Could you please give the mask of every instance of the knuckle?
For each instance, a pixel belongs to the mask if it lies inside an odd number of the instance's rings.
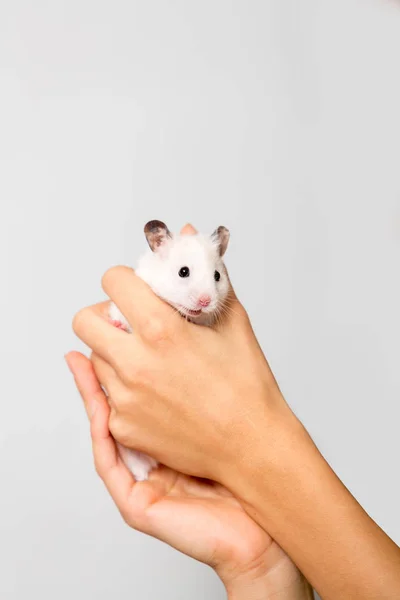
[[[120,430],[120,420],[118,415],[114,409],[111,412],[109,419],[109,429],[112,435],[116,440]]]
[[[164,340],[168,337],[168,329],[166,324],[164,320],[156,316],[152,316],[147,319],[143,324],[143,329],[142,329],[144,337],[151,343],[157,343]]]
[[[116,433],[115,438],[119,443],[128,448],[132,446],[132,437],[133,436],[129,435],[129,431],[125,428],[120,428],[118,431],[118,436]]]
[[[118,414],[118,417],[127,412],[133,408],[135,404],[134,400],[132,398],[132,392],[125,386],[118,389],[118,393],[110,399],[115,410]]]
[[[136,383],[137,379],[136,380],[137,374],[137,367],[133,364],[131,360],[121,359],[118,363],[118,367],[117,374],[122,383],[129,387],[131,386],[134,387]]]
[[[109,427],[111,433],[117,442],[118,442],[124,446],[129,447],[131,443],[132,439],[132,427],[124,420],[117,416],[112,417],[114,418],[110,418]]]
[[[134,365],[130,364],[125,367],[122,374],[122,377],[125,383],[130,387],[140,387],[147,381],[148,377],[146,368],[138,364]]]

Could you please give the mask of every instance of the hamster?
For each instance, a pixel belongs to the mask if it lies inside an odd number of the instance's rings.
[[[226,269],[222,259],[228,245],[230,235],[227,228],[220,226],[210,235],[200,234],[190,226],[186,226],[179,235],[172,234],[164,223],[156,219],[145,224],[144,231],[149,247],[139,260],[135,273],[146,282],[158,296],[168,303],[187,320],[199,325],[212,326],[223,312],[229,295],[230,286]],[[126,448],[118,444],[119,451],[122,459],[137,481],[146,481],[151,470],[158,466],[157,461],[141,452]],[[131,334],[132,330],[128,322],[114,303],[110,301],[109,318],[114,325]]]

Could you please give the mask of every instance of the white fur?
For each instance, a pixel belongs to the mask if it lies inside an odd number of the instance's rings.
[[[141,452],[127,448],[118,443],[117,445],[121,457],[128,468],[134,476],[137,482],[147,480],[149,474],[152,469],[158,466],[158,462],[151,457]]]
[[[227,298],[229,290],[229,284],[227,275],[216,238],[199,234],[194,235],[179,235],[167,238],[161,246],[154,252],[149,249],[139,258],[136,274],[148,284],[156,294],[175,308],[189,320],[200,325],[212,326],[219,312]],[[138,482],[147,479],[150,471],[158,465],[156,460],[138,451],[128,449],[118,445],[121,457]],[[109,318],[122,322],[130,333],[132,330],[128,322],[114,303],[110,302]],[[204,294],[209,295],[211,299],[209,306],[203,309],[199,316],[188,316],[185,309],[194,310],[199,309],[198,298]],[[185,278],[179,277],[179,271],[184,265],[190,269],[190,276]],[[216,282],[214,275],[216,269],[220,274],[220,280]]]

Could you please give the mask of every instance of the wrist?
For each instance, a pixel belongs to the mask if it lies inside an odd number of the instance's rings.
[[[285,402],[282,397],[277,399],[276,406],[263,417],[259,418],[246,425],[247,431],[241,431],[237,438],[237,447],[232,454],[232,459],[228,466],[224,467],[220,481],[224,485],[238,498],[245,502],[251,503],[254,489],[258,490],[259,482],[263,484],[263,502],[267,504],[270,496],[271,500],[276,496],[277,486],[282,486],[282,478],[291,476],[290,470],[296,467],[299,457],[308,448],[314,445],[307,431]],[[243,440],[247,442],[243,453]]]
[[[281,411],[282,417],[272,417],[268,424],[264,424],[264,440],[257,431],[257,442],[251,446],[246,462],[242,460],[235,473],[230,473],[225,485],[241,503],[246,512],[289,554],[320,595],[327,598],[357,598],[374,599],[380,597],[385,589],[388,598],[397,598],[400,590],[400,551],[394,543],[366,513],[332,470],[301,423],[289,409],[287,414],[279,407],[276,412]],[[385,573],[385,579],[376,577],[376,573]],[[262,424],[256,424],[257,430],[262,429]]]
[[[280,561],[271,568],[266,567],[261,564],[255,565],[246,571],[236,575],[230,574],[228,577],[220,576],[226,590],[228,600],[309,600],[313,599],[313,594],[309,585],[300,572],[287,556],[283,555]]]

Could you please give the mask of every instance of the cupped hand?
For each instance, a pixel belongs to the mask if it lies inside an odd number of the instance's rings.
[[[110,431],[121,444],[144,452],[181,472],[218,481],[231,489],[231,477],[235,478],[247,456],[256,456],[255,446],[265,446],[265,439],[270,439],[271,465],[282,444],[281,435],[293,415],[283,398],[254,334],[246,312],[232,291],[223,320],[214,328],[197,326],[180,317],[170,306],[155,296],[149,287],[127,267],[113,267],[103,278],[104,289],[133,327],[133,334],[129,335],[107,323],[107,303],[84,309],[74,319],[74,331],[93,351],[92,359],[97,376],[111,399]]]
[[[94,459],[97,471],[107,487],[125,521],[132,527],[160,539],[184,553],[213,567],[221,578],[231,596],[236,598],[238,589],[246,589],[246,598],[251,598],[256,589],[262,591],[262,599],[285,590],[285,598],[307,597],[299,594],[305,587],[304,581],[297,568],[271,537],[249,517],[240,504],[227,489],[217,483],[188,476],[163,466],[153,472],[148,481],[136,483],[121,460],[114,440],[109,432],[108,423],[110,411],[106,397],[100,386],[90,361],[80,353],[72,352],[66,358],[82,397],[90,420]]]

